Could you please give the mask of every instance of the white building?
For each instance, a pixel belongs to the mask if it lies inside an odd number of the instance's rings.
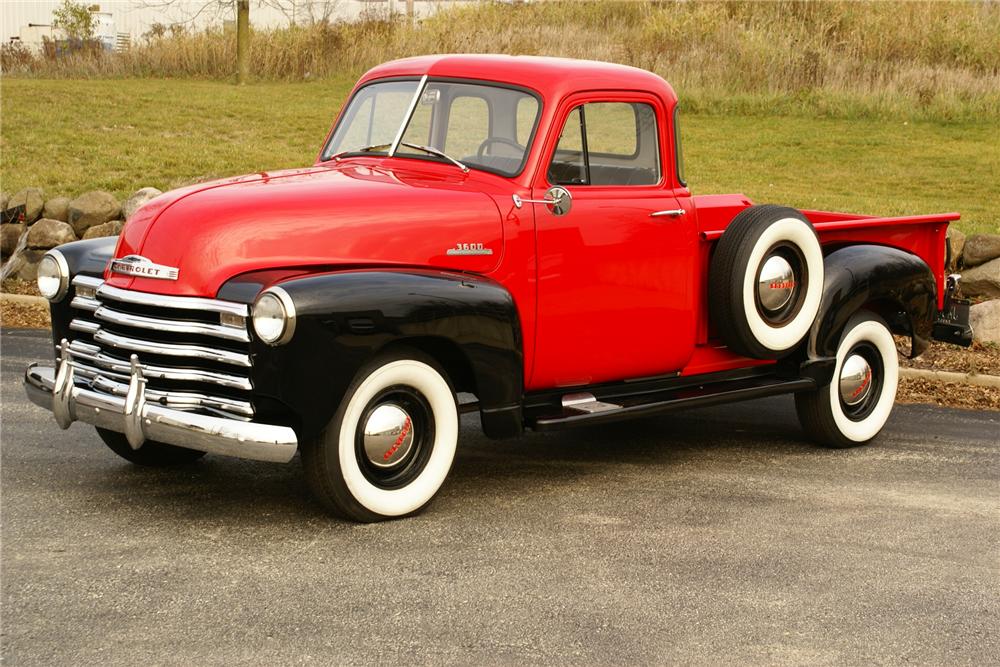
[[[82,4],[97,6],[97,37],[109,48],[124,40],[138,41],[155,24],[183,24],[197,30],[235,20],[235,2],[231,0],[82,0]],[[251,25],[260,28],[284,26],[291,23],[304,24],[325,16],[332,20],[356,18],[366,12],[407,12],[407,0],[251,0]],[[0,44],[17,38],[31,48],[40,48],[43,36],[60,38],[51,27],[52,12],[61,5],[61,0],[0,0]],[[412,0],[415,16],[427,16],[442,6],[477,0]]]

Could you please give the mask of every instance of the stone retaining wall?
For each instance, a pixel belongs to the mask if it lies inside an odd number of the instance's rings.
[[[73,199],[63,196],[48,198],[41,188],[26,188],[9,197],[0,193],[0,209],[2,216],[0,227],[0,255],[3,261],[2,277],[33,281],[37,272],[37,264],[48,249],[76,240],[119,235],[127,219],[142,205],[162,193],[156,188],[147,187],[136,191],[122,203],[111,194],[103,191],[89,191]]]

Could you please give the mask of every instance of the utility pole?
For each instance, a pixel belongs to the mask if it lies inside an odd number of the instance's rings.
[[[236,4],[237,12],[237,84],[242,85],[247,82],[249,67],[249,42],[250,38],[249,23],[249,0],[237,0]]]

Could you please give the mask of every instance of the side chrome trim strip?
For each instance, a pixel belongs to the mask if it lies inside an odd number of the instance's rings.
[[[150,317],[120,312],[106,306],[99,306],[94,312],[94,316],[98,319],[120,325],[157,331],[162,331],[210,336],[242,342],[250,342],[249,333],[244,329],[200,322],[187,322]]]
[[[196,310],[223,313],[228,313],[245,317],[249,315],[249,307],[245,304],[206,298],[173,296],[119,289],[102,283],[97,290],[97,294],[100,300],[106,299],[146,306],[168,308]]]
[[[115,348],[154,354],[210,360],[248,368],[252,366],[249,355],[230,351],[195,345],[162,343],[142,340],[116,334],[101,329],[93,334],[94,340],[111,346]]]

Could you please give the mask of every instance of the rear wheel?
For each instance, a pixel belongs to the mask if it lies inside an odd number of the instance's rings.
[[[733,219],[718,242],[711,260],[709,278],[710,297],[709,304],[712,321],[720,337],[731,350],[745,356],[763,359],[780,358],[795,349],[807,334],[818,312],[824,279],[822,251],[812,224],[799,212],[791,208],[761,204],[744,210]]]
[[[796,408],[801,424],[808,435],[824,445],[839,448],[853,447],[867,443],[881,431],[893,407],[898,383],[898,357],[894,340],[885,322],[873,313],[861,311],[850,320],[843,333],[837,350],[835,370],[830,382],[815,391],[796,394]]]
[[[101,428],[95,427],[98,434],[108,447],[121,457],[135,464],[150,467],[167,467],[187,464],[197,460],[204,456],[205,452],[175,446],[155,441],[147,441],[138,449],[133,449],[128,442],[124,434]]]
[[[438,492],[451,467],[458,439],[458,413],[455,395],[444,373],[434,361],[415,350],[400,349],[375,359],[360,371],[346,393],[337,412],[321,434],[303,448],[302,459],[310,489],[322,505],[333,513],[355,521],[372,522],[412,514],[424,508]]]

